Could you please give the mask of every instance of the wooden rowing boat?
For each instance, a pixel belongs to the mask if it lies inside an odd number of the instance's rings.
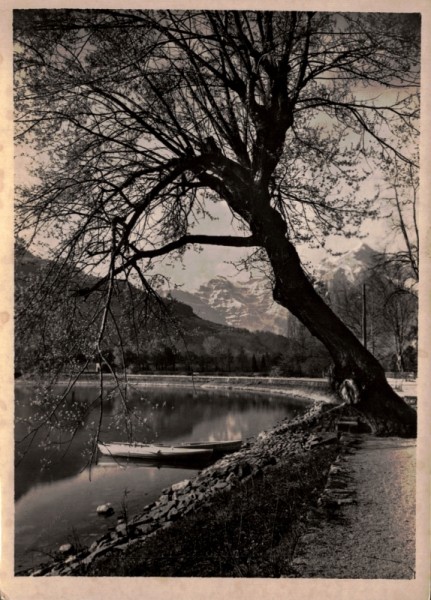
[[[161,443],[150,444],[119,442],[104,444],[100,443],[98,446],[101,453],[106,456],[137,458],[143,458],[162,459],[207,457],[213,454],[220,454],[237,451],[242,445],[242,440],[226,441],[217,441],[185,442],[170,445]]]
[[[114,443],[98,444],[98,448],[102,455],[111,456],[137,458],[157,460],[173,459],[177,458],[182,459],[210,456],[213,454],[213,450],[209,448],[191,448],[134,443],[116,442]]]

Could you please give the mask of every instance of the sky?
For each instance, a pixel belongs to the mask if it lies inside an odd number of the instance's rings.
[[[199,250],[189,245],[181,261],[175,260],[169,255],[160,259],[153,273],[157,273],[169,278],[166,288],[179,286],[188,291],[196,291],[201,285],[218,276],[223,276],[234,281],[247,281],[250,276],[260,276],[259,271],[255,269],[250,272],[239,270],[231,263],[238,263],[253,251],[248,248],[235,248],[211,246],[202,246]],[[335,252],[347,252],[364,243],[376,250],[382,251],[386,248],[393,250],[400,249],[402,242],[400,236],[395,235],[390,221],[387,217],[374,220],[365,219],[356,237],[349,238],[337,236],[326,237],[326,248],[311,248],[306,244],[297,245],[296,247],[302,261],[309,267],[317,266],[328,254],[328,250]],[[226,204],[222,202],[212,202],[209,208],[213,219],[205,218],[190,232],[212,235],[246,235],[246,233],[239,231]],[[18,156],[15,163],[15,182],[29,181],[26,161]],[[364,186],[363,193],[373,195],[376,185],[383,186],[375,174]],[[388,204],[384,201],[380,203],[383,212],[387,213]]]
[[[252,249],[206,246],[199,252],[189,246],[183,257],[182,264],[167,257],[159,263],[156,271],[170,278],[172,286],[177,285],[188,291],[196,291],[199,286],[220,275],[235,281],[245,282],[251,276],[259,276],[259,272],[255,270],[250,273],[238,270],[232,263],[236,263],[250,254]],[[326,248],[311,248],[305,244],[296,246],[302,262],[317,267],[322,260],[328,255],[328,250],[335,252],[348,252],[365,243],[374,249],[380,251],[387,249],[396,250],[400,248],[402,244],[400,237],[393,232],[391,220],[386,217],[375,220],[365,219],[356,237],[349,238],[334,236],[326,237]],[[193,233],[233,235],[245,235],[235,228],[231,215],[224,203],[213,204],[211,214],[218,219],[214,221],[207,219],[201,222],[198,227]],[[387,203],[382,203],[383,210],[387,211]]]
[[[248,280],[249,274],[238,270],[230,263],[239,261],[249,253],[250,249],[232,248],[225,248],[209,246],[198,252],[191,248],[186,250],[182,263],[173,263],[171,259],[165,259],[164,264],[160,263],[156,271],[171,278],[171,285],[182,285],[188,291],[195,291],[203,284],[213,278],[221,275],[233,280],[244,281]],[[365,242],[375,250],[383,250],[387,244],[392,248],[398,246],[390,229],[390,223],[386,220],[372,221],[366,220],[360,230],[360,234],[365,236],[364,238],[354,237],[349,239],[333,236],[327,239],[327,246],[334,252],[348,252]],[[302,261],[318,267],[319,262],[329,253],[323,249],[312,249],[303,244],[297,248]],[[225,233],[229,225],[229,216],[219,209],[218,231],[211,231],[211,233]],[[202,223],[202,232],[208,232]],[[252,271],[252,275],[258,275],[258,273]]]

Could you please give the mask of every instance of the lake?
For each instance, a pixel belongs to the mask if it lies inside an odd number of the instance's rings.
[[[75,407],[88,407],[71,442],[67,433],[59,433],[56,439],[46,437],[46,430],[42,427],[17,467],[15,473],[15,567],[17,571],[39,565],[43,562],[64,543],[78,541],[86,546],[116,525],[117,517],[125,510],[131,515],[141,512],[142,507],[158,498],[162,489],[178,481],[192,477],[202,468],[202,464],[168,467],[157,465],[123,465],[101,462],[88,468],[88,450],[100,411],[95,404],[98,394],[98,387],[77,387],[70,396]],[[181,388],[134,389],[129,400],[135,412],[133,431],[135,439],[142,442],[160,441],[170,444],[189,441],[248,439],[285,418],[292,418],[308,408],[310,404],[304,400],[246,392],[210,390],[206,391]],[[127,435],[120,419],[122,402],[120,396],[113,396],[104,405],[100,437],[103,442],[127,440]],[[16,443],[27,433],[26,421],[31,421],[37,410],[31,403],[34,391],[30,386],[16,389]],[[97,505],[111,502],[116,512],[112,517],[106,518],[96,514]]]

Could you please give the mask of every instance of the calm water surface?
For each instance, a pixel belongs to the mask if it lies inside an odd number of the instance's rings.
[[[162,489],[197,473],[203,464],[189,464],[185,466],[137,465],[99,464],[89,469],[87,465],[92,423],[98,419],[98,409],[94,408],[83,421],[72,442],[41,448],[36,439],[16,469],[15,482],[15,570],[38,565],[62,544],[75,539],[86,545],[105,533],[114,526],[125,505],[130,515],[137,513],[147,504],[158,498]],[[303,401],[260,394],[218,391],[194,391],[183,389],[145,389],[132,393],[131,402],[140,420],[134,424],[135,439],[144,442],[158,441],[172,443],[186,441],[247,439],[272,426],[285,417],[292,417],[304,411],[309,405]],[[124,428],[117,429],[121,400],[115,396],[104,408],[101,438],[105,442],[127,440]],[[17,409],[16,441],[21,440],[26,430],[19,418],[30,419],[33,411],[30,405],[33,392],[32,388],[23,388],[16,391]],[[73,393],[75,403],[87,405],[97,398],[98,389],[89,387],[78,387]],[[116,513],[108,519],[96,514],[97,505],[111,501]],[[38,439],[45,437],[42,430]]]

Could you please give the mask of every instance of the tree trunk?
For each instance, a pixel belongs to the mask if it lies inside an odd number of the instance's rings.
[[[273,291],[274,299],[299,319],[327,348],[334,362],[332,381],[333,386],[343,400],[353,404],[368,422],[373,432],[379,435],[397,435],[411,437],[416,436],[416,411],[402,400],[387,383],[382,366],[335,314],[316,292],[302,269],[299,257],[294,247],[287,238],[286,225],[277,211],[267,206],[264,210],[260,204],[259,214],[250,223],[251,229],[266,250],[274,272],[275,282]]]

